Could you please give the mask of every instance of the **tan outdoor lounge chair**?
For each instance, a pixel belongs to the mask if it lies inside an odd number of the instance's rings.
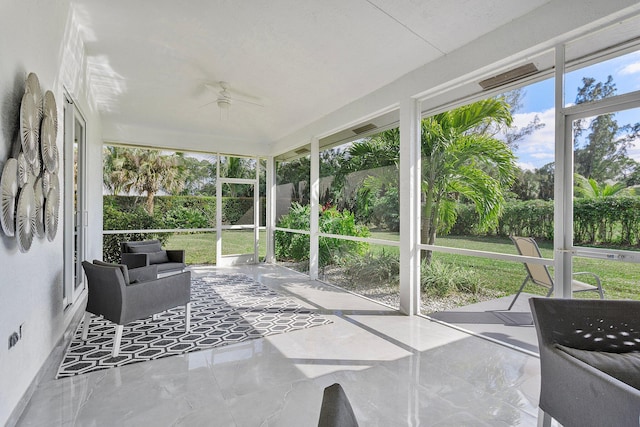
[[[548,288],[547,297],[551,296],[554,290],[554,284],[553,279],[546,265],[530,263],[525,262],[524,265],[527,272],[527,275],[509,307],[508,310],[512,310],[511,309],[529,279],[532,283]],[[542,257],[540,250],[534,238],[530,237],[523,237],[511,236],[511,239],[514,243],[520,255],[532,257]],[[576,272],[572,275],[591,275],[595,280],[596,286],[576,280],[572,280],[572,293],[578,292],[595,291],[599,293],[600,299],[604,299],[604,292],[601,285],[600,279],[596,274],[589,272]]]

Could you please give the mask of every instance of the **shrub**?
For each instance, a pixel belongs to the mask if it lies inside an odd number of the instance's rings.
[[[382,252],[378,253],[367,252],[364,256],[348,256],[341,261],[341,265],[345,268],[345,274],[350,281],[379,283],[383,282],[388,283],[398,283],[400,269],[399,262],[399,256],[387,253],[383,250]]]
[[[436,260],[432,260],[429,264],[423,261],[421,265],[421,289],[427,295],[443,297],[456,292],[475,294],[479,293],[482,289],[482,285],[480,279],[475,271],[462,268]]]
[[[103,210],[103,218],[104,230],[149,229],[154,227],[154,218],[148,215],[141,205],[134,206],[133,210],[129,212],[122,211],[111,203],[105,203]],[[166,234],[130,233],[125,233],[121,234],[103,234],[103,260],[107,262],[120,262],[120,242],[125,241],[134,241],[157,238],[164,243],[167,238]]]
[[[156,222],[162,221],[163,227],[161,228],[207,228],[212,226],[203,212],[194,208],[190,208],[183,206],[178,206],[166,212],[161,219]]]
[[[356,224],[353,214],[345,210],[341,212],[334,208],[330,208],[322,211],[319,218],[319,229],[321,233],[345,235],[359,237],[367,237],[371,234],[367,228]],[[275,235],[276,253],[277,258],[295,261],[309,260],[310,239],[308,235],[277,231]],[[319,263],[321,267],[331,264],[334,260],[349,254],[364,254],[368,248],[368,244],[354,241],[333,238],[319,237]],[[311,205],[302,205],[295,203],[291,207],[289,213],[281,218],[278,223],[278,227],[303,230],[310,230]]]

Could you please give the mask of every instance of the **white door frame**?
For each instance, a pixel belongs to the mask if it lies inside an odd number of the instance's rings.
[[[85,280],[81,264],[86,257],[87,221],[86,192],[86,120],[69,94],[65,90],[64,97],[64,125],[63,129],[64,135],[63,139],[64,167],[64,197],[63,201],[64,223],[64,259],[63,304],[65,308],[71,307],[85,288]],[[78,181],[77,185],[78,211],[76,211],[74,204],[76,190],[74,181],[75,177],[74,168],[76,161],[78,165],[77,176]],[[75,161],[74,145],[78,138],[78,157]],[[76,131],[76,122],[82,126],[82,132],[78,135]],[[76,242],[77,238],[77,256],[74,261]]]
[[[259,158],[255,158],[256,162],[256,177],[252,179],[238,178],[223,178],[219,176],[220,166],[220,155],[218,155],[218,161],[216,187],[216,230],[217,234],[216,245],[216,266],[226,266],[244,264],[255,264],[259,262],[259,231],[260,226],[259,179],[260,167]],[[254,198],[254,217],[252,225],[222,225],[222,192],[223,184],[241,184],[252,185]],[[252,254],[246,254],[222,255],[222,242],[223,230],[242,230],[250,229],[254,230],[254,250]]]

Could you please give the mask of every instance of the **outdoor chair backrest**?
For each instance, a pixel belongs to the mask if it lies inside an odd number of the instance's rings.
[[[546,265],[524,262],[525,267],[532,281],[537,284],[549,288],[553,288],[553,280]],[[533,237],[525,237],[511,236],[511,239],[514,243],[520,255],[534,257],[542,258],[542,255],[538,246]]]

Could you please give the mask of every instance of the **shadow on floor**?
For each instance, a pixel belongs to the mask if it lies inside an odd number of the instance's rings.
[[[522,293],[510,311],[506,310],[514,296],[509,296],[441,312],[429,313],[429,317],[442,322],[453,325],[461,329],[515,346],[531,352],[538,353],[537,337],[529,307],[528,299],[534,295]]]

